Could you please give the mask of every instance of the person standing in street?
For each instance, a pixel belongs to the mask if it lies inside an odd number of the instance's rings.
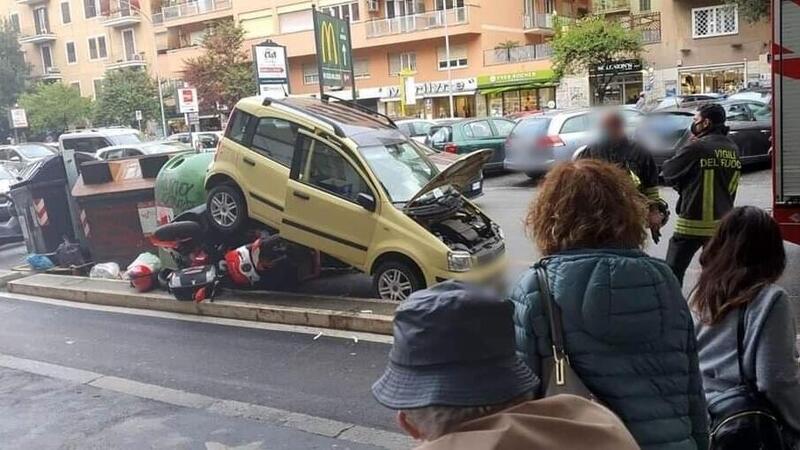
[[[677,216],[676,231],[670,240],[666,260],[681,284],[687,269],[696,252],[701,249],[714,233],[722,217],[732,209],[740,178],[741,164],[738,156],[739,150],[736,144],[727,136],[726,115],[724,108],[720,105],[711,103],[701,106],[695,116],[691,126],[692,140],[672,158],[666,161],[662,169],[662,175],[666,183],[678,191],[679,197],[676,207]]]
[[[659,179],[658,169],[652,155],[627,137],[623,117],[618,113],[613,111],[605,114],[600,120],[600,139],[595,143],[589,145],[578,155],[578,159],[597,159],[611,163],[629,172],[639,190],[649,201],[648,219],[647,224],[650,229],[653,240],[658,243],[661,235],[660,230],[665,223],[669,212],[667,203],[660,196],[658,187]]]

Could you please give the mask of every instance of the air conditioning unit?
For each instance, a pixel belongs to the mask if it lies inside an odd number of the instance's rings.
[[[368,11],[371,12],[375,12],[379,11],[379,5],[378,0],[368,0],[367,4],[368,6]]]

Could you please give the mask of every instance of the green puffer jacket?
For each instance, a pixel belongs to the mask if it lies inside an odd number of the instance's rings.
[[[619,416],[644,450],[692,450],[708,448],[708,428],[705,400],[702,389],[693,323],[679,284],[667,264],[636,250],[609,250],[570,250],[550,257],[545,261],[552,294],[562,311],[565,345],[572,367],[595,396]],[[515,306],[516,343],[518,351],[535,373],[541,375],[542,358],[552,355],[549,327],[542,305],[535,270],[528,270],[510,293]]]

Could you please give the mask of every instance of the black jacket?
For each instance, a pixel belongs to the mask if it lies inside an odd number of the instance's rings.
[[[640,191],[652,201],[659,201],[658,182],[659,173],[655,162],[651,154],[626,138],[618,142],[602,141],[590,145],[580,154],[580,158],[587,158],[596,159],[612,163],[630,172],[637,178]]]
[[[738,156],[739,148],[722,130],[717,130],[687,144],[672,158],[666,161],[662,169],[662,175],[667,184],[675,188],[680,193],[676,209],[678,216],[676,226],[676,234],[687,236],[702,237],[712,236],[722,217],[733,208],[741,170],[741,163]]]

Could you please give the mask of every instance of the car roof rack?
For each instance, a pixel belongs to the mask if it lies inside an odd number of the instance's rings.
[[[345,138],[347,136],[338,124],[328,118],[316,113],[305,110],[288,102],[283,101],[270,98],[265,98],[262,103],[263,106],[269,106],[274,103],[303,113],[311,116],[329,125],[333,128],[336,135],[341,138]]]
[[[352,108],[372,116],[375,118],[380,118],[386,121],[383,123],[396,129],[398,128],[395,122],[390,117],[359,104],[353,101],[344,99],[328,94],[322,94],[320,99],[330,104],[330,100],[332,99],[337,101],[348,107]]]

